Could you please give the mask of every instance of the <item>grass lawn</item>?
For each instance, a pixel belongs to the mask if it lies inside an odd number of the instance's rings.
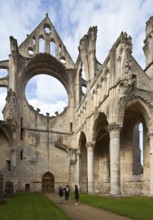
[[[12,197],[6,198],[6,203],[1,205],[0,206],[0,220],[70,220],[70,218],[61,210],[45,196],[43,194],[39,193],[23,193],[21,194],[16,194],[16,195]]]
[[[130,197],[120,198],[115,198],[98,196],[94,195],[80,194],[80,201],[81,201],[92,206],[105,209],[118,214],[129,217],[136,220],[153,220],[153,198],[149,197],[139,196]]]

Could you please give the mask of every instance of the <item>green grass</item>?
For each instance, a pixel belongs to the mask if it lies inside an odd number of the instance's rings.
[[[1,205],[0,206],[0,220],[50,220],[70,220],[70,218],[61,210],[45,196],[43,194],[39,193],[25,193],[21,194],[16,194],[15,196],[8,198],[6,198],[6,203]]]
[[[85,203],[98,208],[102,208],[118,214],[121,215],[129,217],[136,220],[153,220],[153,198],[149,197],[139,196],[130,197],[120,198],[116,198],[99,196],[83,194],[80,194],[80,201],[84,202]]]
[[[17,194],[14,196],[6,199],[6,203],[0,205],[0,220],[58,220],[70,220],[70,218],[61,210],[44,195],[40,193],[23,193],[21,194]],[[153,220],[153,198],[149,197],[139,196],[121,198],[117,198],[98,196],[94,195],[80,194],[80,201],[90,205],[98,208],[102,208],[121,215],[129,217],[136,220]],[[70,197],[74,199],[74,195],[72,192]]]

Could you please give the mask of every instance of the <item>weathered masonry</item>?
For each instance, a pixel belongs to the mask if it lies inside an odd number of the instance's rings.
[[[122,194],[127,195],[138,194],[153,195],[153,73],[153,16],[146,22],[146,37],[143,48],[146,60],[146,68],[143,70],[132,55],[132,48],[131,37],[122,32],[111,49],[103,64],[96,60],[96,47],[97,27],[90,27],[87,33],[80,41],[77,61],[74,63],[47,14],[44,19],[31,34],[24,41],[19,47],[16,39],[10,37],[11,52],[8,60],[0,61],[0,68],[8,70],[8,75],[0,79],[0,86],[7,88],[6,104],[3,110],[4,120],[0,122],[0,186],[6,194],[13,193],[13,191],[34,191],[51,192],[56,191],[60,184],[73,186],[78,184],[82,192],[95,193],[100,192],[115,195]],[[29,105],[25,95],[25,88],[28,82],[32,77],[43,73],[53,76],[63,84],[68,94],[68,105],[63,112],[54,116],[40,114],[39,109],[35,110]],[[45,44],[45,51],[41,53],[39,43],[42,38]],[[52,45],[54,49],[54,54],[50,54]]]

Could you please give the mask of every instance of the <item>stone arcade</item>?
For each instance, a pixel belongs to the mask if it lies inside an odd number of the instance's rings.
[[[10,37],[11,52],[8,60],[0,61],[0,68],[8,70],[8,75],[0,79],[0,86],[7,88],[6,104],[3,110],[4,120],[0,120],[0,163],[1,189],[7,194],[17,191],[35,191],[50,192],[57,191],[60,184],[64,185],[68,184],[72,187],[77,183],[82,192],[95,193],[99,192],[114,195],[122,194],[124,195],[141,194],[153,196],[153,16],[146,22],[146,37],[143,48],[146,60],[146,68],[143,70],[132,55],[132,48],[131,37],[122,32],[111,49],[103,64],[96,60],[96,47],[97,27],[90,27],[87,33],[80,41],[77,61],[74,63],[50,20],[47,14],[44,19],[31,34],[24,41],[19,47],[16,39]],[[35,110],[29,105],[25,95],[25,88],[27,83],[32,77],[44,73],[54,77],[64,85],[68,95],[68,107],[60,114],[53,116],[40,114],[39,109]],[[42,38],[45,43],[45,53],[40,53],[39,42]],[[50,48],[53,44],[55,48],[55,54],[50,54]]]

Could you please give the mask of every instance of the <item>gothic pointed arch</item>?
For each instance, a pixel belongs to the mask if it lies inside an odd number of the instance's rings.
[[[148,136],[148,127],[149,115],[147,111],[147,106],[141,101],[137,99],[137,100],[130,101],[126,106],[125,111],[122,131],[121,132],[121,155],[124,155],[123,159],[121,162],[121,176],[125,176],[122,179],[121,187],[124,194],[128,191],[130,192],[131,188],[134,187],[135,192],[140,193],[138,189],[141,185],[141,181],[146,178],[147,174],[149,171],[149,159]],[[137,182],[137,184],[134,183]]]
[[[95,192],[98,192],[109,193],[110,172],[110,167],[109,144],[109,139],[108,124],[106,115],[102,113],[98,113],[96,118],[95,121],[93,129],[93,140],[95,141],[94,154],[94,186]]]
[[[145,100],[139,97],[136,98],[129,101],[129,98],[127,101],[127,98],[121,98],[119,102],[119,105],[117,119],[118,123],[122,126],[123,124],[126,109],[131,106],[137,106],[137,109],[139,105],[139,112],[140,110],[142,115],[143,113],[143,116],[146,121],[146,123],[148,123],[151,117],[150,115],[151,113],[149,109],[148,105],[147,105]]]
[[[80,155],[80,159],[79,163],[80,165],[79,171],[80,169],[80,178],[79,176],[80,190],[82,192],[87,192],[87,188],[88,190],[87,185],[87,153],[86,142],[87,144],[86,136],[84,132],[81,132],[79,142]]]

